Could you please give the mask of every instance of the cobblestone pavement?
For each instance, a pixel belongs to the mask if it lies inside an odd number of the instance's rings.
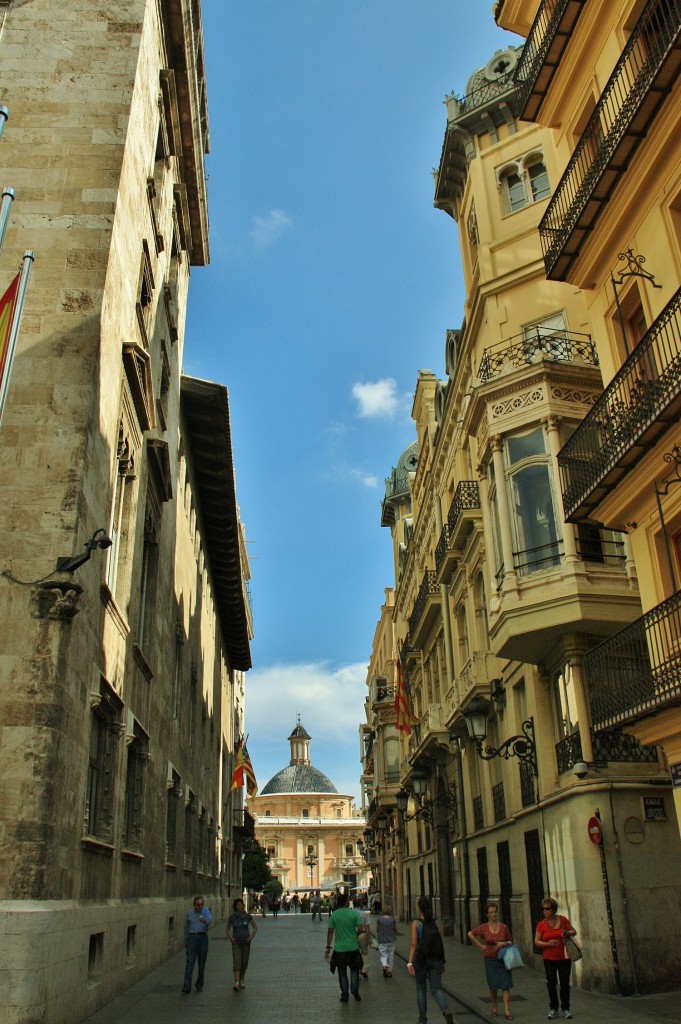
[[[224,924],[211,929],[204,991],[185,996],[181,992],[185,955],[178,955],[110,1004],[87,1019],[87,1024],[173,1024],[180,1021],[210,1024],[236,1019],[253,1024],[342,1024],[350,1024],[361,1019],[372,1024],[393,1024],[398,1021],[416,1022],[417,1015],[414,980],[408,975],[404,960],[396,959],[394,977],[388,980],[383,978],[377,952],[372,950],[368,981],[362,979],[360,987],[361,1002],[340,1003],[337,975],[331,973],[323,956],[327,930],[327,920],[312,922],[309,915],[283,915],[275,919],[271,915],[258,919],[258,932],[253,943],[245,990],[238,993],[232,991],[231,947],[224,935]],[[480,1018],[451,999],[450,1007],[456,1020],[464,1024],[474,1024]],[[429,995],[429,1015],[432,1022],[443,1020],[437,1006]]]
[[[231,948],[221,923],[211,929],[204,992],[181,995],[185,954],[177,955],[82,1024],[219,1024],[234,1019],[249,1024],[384,1024],[414,1024],[417,1020],[415,986],[406,969],[410,926],[401,924],[393,979],[383,979],[377,952],[372,951],[368,981],[361,981],[361,1002],[340,1003],[337,976],[331,974],[323,957],[328,920],[312,922],[309,915],[283,915],[258,919],[258,932],[254,942],[244,991],[235,994],[232,989]],[[572,991],[572,1010],[577,1024],[603,1024],[614,1019],[620,1024],[667,1024],[681,1020],[681,991],[622,998],[587,992],[574,985]],[[447,965],[442,984],[450,995],[449,1006],[457,1024],[476,1024],[481,1020],[491,1024],[489,993],[485,987],[481,953],[445,936]],[[544,972],[528,967],[515,972],[511,1006],[515,1022],[545,1022],[548,1008]],[[428,1005],[430,1024],[440,1024],[442,1017],[429,992]],[[504,1022],[499,999],[499,1019]]]

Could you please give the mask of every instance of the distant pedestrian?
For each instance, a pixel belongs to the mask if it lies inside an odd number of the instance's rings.
[[[283,903],[284,909],[287,914],[290,912],[291,906],[291,895],[288,890],[283,897]]]
[[[419,1015],[419,1024],[427,1024],[427,983],[430,982],[431,993],[443,1014],[446,1024],[453,1024],[453,1016],[448,1007],[447,999],[441,983],[445,965],[444,948],[441,936],[433,915],[429,897],[421,896],[418,901],[419,918],[413,921],[411,927],[411,941],[407,966],[409,972],[416,980],[417,1003]]]
[[[243,899],[238,898],[233,901],[232,912],[227,921],[226,934],[232,945],[232,955],[234,979],[233,991],[237,992],[245,987],[244,979],[250,958],[250,949],[252,940],[257,932],[257,927],[254,917],[245,910]]]
[[[267,896],[264,892],[260,895],[259,904],[262,916],[265,917],[267,916],[267,912],[269,908],[269,901]]]
[[[327,936],[327,943],[324,955],[325,959],[329,958],[331,951],[333,938],[333,951],[330,962],[330,968],[333,973],[337,969],[341,994],[340,1001],[346,1004],[349,1000],[347,971],[350,970],[350,982],[349,989],[356,1001],[362,1001],[359,992],[359,976],[362,965],[362,956],[359,949],[358,938],[358,929],[364,929],[364,924],[359,913],[348,907],[348,895],[340,892],[336,895],[336,908],[329,917]]]
[[[310,905],[312,921],[318,916],[321,922],[321,896],[319,890],[313,890],[310,897]]]
[[[191,994],[191,989],[193,972],[196,961],[198,960],[198,971],[196,983],[196,991],[202,991],[204,983],[204,973],[208,950],[208,928],[212,920],[211,912],[205,905],[204,897],[196,896],[193,902],[193,908],[188,911],[185,919],[184,930],[184,938],[186,953],[186,963],[184,981],[182,989],[183,994]]]
[[[392,907],[388,904],[377,920],[376,927],[379,955],[384,978],[391,978],[393,966],[396,941],[396,921],[392,911]]]
[[[573,936],[577,933],[568,919],[557,914],[557,903],[553,898],[547,897],[542,902],[543,919],[537,924],[534,941],[534,945],[542,950],[550,1005],[548,1019],[559,1018],[558,983],[560,987],[560,1005],[565,1019],[573,1019],[570,1007],[570,984],[571,962],[566,953],[563,939],[565,935]]]
[[[299,912],[300,907],[300,899],[298,893],[294,893],[291,901],[293,909],[294,914]]]
[[[501,988],[505,1019],[509,1021],[513,1019],[510,1010],[510,990],[513,986],[512,973],[498,957],[499,950],[512,944],[512,937],[507,925],[499,921],[498,904],[490,900],[486,906],[487,921],[468,932],[468,937],[483,953],[486,980],[491,996],[491,1012],[493,1017],[498,1017],[498,990]]]

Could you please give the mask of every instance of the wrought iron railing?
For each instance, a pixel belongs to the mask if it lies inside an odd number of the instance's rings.
[[[592,733],[592,739],[595,764],[603,767],[610,763],[658,763],[657,747],[641,744],[634,736],[622,733],[621,729],[616,729],[611,732],[603,733]],[[580,732],[576,731],[556,744],[556,761],[559,774],[569,771],[583,758]]]
[[[468,510],[479,510],[481,507],[478,482],[473,480],[461,480],[457,486],[447,516],[447,524],[451,532],[454,530],[463,511]]]
[[[492,787],[493,806],[495,823],[506,819],[506,811],[503,780]]]
[[[622,173],[631,156],[646,133],[646,125],[634,123],[642,105],[678,41],[681,30],[681,0],[657,0],[646,5],[598,102],[539,226],[547,274],[550,277],[567,242],[607,172],[608,183],[603,195],[599,194],[597,206],[587,218],[591,227],[601,211],[608,193],[615,184],[609,179]],[[645,108],[649,122],[668,94],[667,88],[656,90],[652,109]],[[626,155],[617,152],[626,149]]]
[[[518,575],[523,575],[560,565],[563,551],[563,540],[556,540],[543,545],[521,551],[513,552],[514,568]]]
[[[535,803],[537,799],[536,790],[536,779],[533,766],[530,761],[520,761],[519,766],[521,797],[522,807],[530,806]]]
[[[480,87],[458,99],[460,115],[483,106],[492,101],[497,100],[503,92],[514,91],[516,87],[513,71],[509,71],[493,80],[488,81]]]
[[[677,591],[674,595],[588,652],[585,658],[585,670],[589,687],[593,729],[600,731],[652,714],[669,705],[681,703],[681,591]]]
[[[477,376],[484,381],[493,379],[506,369],[515,369],[533,364],[543,357],[566,362],[578,361],[597,366],[598,358],[595,346],[590,335],[563,331],[550,331],[544,328],[538,327],[530,333],[514,336],[484,350]]]
[[[440,589],[438,584],[435,570],[426,570],[409,620],[410,631],[411,635],[415,633],[428,599],[435,596],[440,597]]]
[[[542,0],[530,30],[514,73],[515,81],[519,89],[520,109],[524,111],[529,97],[532,92],[549,53],[553,46],[560,28],[562,35],[568,35],[563,27],[567,9],[572,7],[569,29],[572,30],[587,0]],[[554,70],[552,61],[551,77]]]
[[[478,831],[484,828],[484,822],[483,801],[482,796],[476,796],[473,800],[473,807],[474,827],[476,831]]]
[[[445,556],[448,548],[450,531],[449,526],[445,524],[441,532],[435,552],[436,573],[439,571],[445,559]]]
[[[234,829],[242,831],[244,835],[252,837],[255,835],[255,821],[252,815],[245,809],[234,809],[232,816],[232,824]]]
[[[577,553],[581,560],[591,563],[598,563],[610,565],[622,565],[626,559],[626,554],[623,540],[617,540],[615,535],[610,534],[597,528],[580,525],[575,540]]]
[[[565,517],[569,518],[604,478],[636,444],[644,433],[681,394],[681,287],[675,294],[557,456],[561,472]]]

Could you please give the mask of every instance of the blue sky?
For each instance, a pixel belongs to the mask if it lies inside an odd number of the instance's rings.
[[[492,1],[424,0],[202,0],[212,154],[208,156],[211,266],[192,270],[184,372],[224,383],[229,388],[237,494],[249,542],[255,634],[247,690],[248,746],[260,787],[290,759],[287,739],[299,715],[312,738],[311,759],[344,792],[359,795],[359,723],[363,718],[366,670],[385,588],[393,582],[390,533],[379,526],[385,478],[415,434],[409,412],[418,369],[427,367],[443,377],[445,331],[461,324],[463,301],[457,230],[453,220],[433,208],[432,168],[438,165],[446,123],[444,95],[464,95],[469,76],[498,50],[519,41],[493,24]]]

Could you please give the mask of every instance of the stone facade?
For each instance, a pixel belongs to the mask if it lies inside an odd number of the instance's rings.
[[[234,486],[227,389],[181,376],[188,275],[209,261],[204,163],[208,137],[200,11],[198,0],[34,0],[9,3],[0,39],[6,102],[11,112],[0,146],[3,177],[16,191],[0,269],[0,288],[5,289],[25,249],[36,254],[0,437],[0,779],[0,993],[4,1021],[78,1022],[182,947],[183,918],[195,892],[203,891],[217,918],[240,887],[241,796],[228,795],[234,744],[243,720],[244,673],[250,666],[251,617],[245,587],[248,569]],[[56,571],[57,559],[89,555],[77,569]]]

